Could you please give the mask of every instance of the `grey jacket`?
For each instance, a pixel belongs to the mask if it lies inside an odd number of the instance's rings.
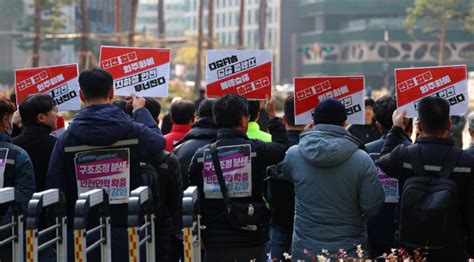
[[[384,192],[377,177],[377,170],[373,162],[365,151],[360,149],[363,145],[344,128],[338,126],[320,124],[300,136],[300,144],[292,147],[287,151],[283,167],[284,177],[295,184],[295,219],[292,246],[292,257],[295,262],[297,259],[311,261],[309,257],[319,255],[322,249],[326,249],[335,254],[341,248],[346,250],[351,255],[355,254],[355,247],[360,244],[365,248],[367,244],[367,236],[366,223],[368,217],[376,215],[384,203]]]

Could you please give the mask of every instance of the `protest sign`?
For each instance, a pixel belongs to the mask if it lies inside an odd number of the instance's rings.
[[[5,186],[4,181],[5,183],[5,172],[7,161],[8,154],[9,150],[8,148],[0,148],[0,188],[4,188]]]
[[[80,110],[79,84],[78,81],[78,68],[77,64],[70,64],[66,65],[63,65],[15,70],[15,79],[16,101],[18,106],[28,95],[38,93],[44,93],[50,95],[54,100],[59,111]]]
[[[364,76],[348,76],[328,77],[325,76],[321,77],[308,77],[296,78],[294,79],[295,105],[295,125],[305,125],[312,122],[312,114],[315,106],[325,99],[332,97],[342,102],[346,108],[347,116],[347,123],[352,124],[365,124],[365,117],[364,94],[365,96],[364,80]]]
[[[237,94],[250,99],[264,99],[271,96],[272,84],[272,52],[265,50],[258,51],[242,50],[211,50],[207,51],[206,68],[207,95],[210,98],[216,98],[228,94]]]
[[[128,148],[122,148],[120,149],[114,149],[96,150],[77,153],[74,160],[78,193],[78,195],[93,189],[105,189],[109,197],[109,204],[117,204],[128,203],[130,188],[130,153]]]
[[[467,112],[468,104],[467,73],[465,64],[460,66],[445,66],[417,68],[395,69],[397,103],[398,109],[407,111],[407,117],[417,117],[417,106],[419,101],[423,98],[429,96],[438,96],[447,100],[451,106],[450,115],[463,115]]]
[[[100,56],[100,66],[113,75],[114,83],[115,95],[122,96],[129,96],[133,94],[145,97],[164,97],[168,96],[168,88],[170,65],[170,49],[146,48],[122,47],[102,46]]]
[[[229,197],[236,198],[251,197],[252,193],[252,179],[251,156],[251,148],[249,144],[245,144],[243,145],[229,146],[219,147],[219,160],[227,188]],[[204,166],[203,170],[204,188],[204,194],[207,199],[223,199],[222,195],[214,167],[210,150],[204,150]]]

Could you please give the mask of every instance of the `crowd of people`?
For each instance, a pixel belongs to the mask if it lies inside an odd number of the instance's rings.
[[[398,247],[419,254],[429,261],[465,261],[474,255],[474,144],[464,152],[453,139],[453,127],[464,126],[464,117],[450,118],[450,104],[440,97],[426,97],[419,102],[417,122],[407,118],[405,112],[397,111],[396,98],[388,96],[365,100],[366,125],[347,125],[347,110],[341,102],[331,98],[321,101],[313,110],[312,123],[306,126],[295,125],[294,98],[291,94],[284,101],[283,116],[277,117],[275,100],[255,101],[231,94],[213,100],[204,98],[204,94],[195,102],[182,99],[174,101],[160,128],[161,104],[155,99],[132,96],[125,99],[114,97],[113,78],[108,72],[96,67],[82,72],[79,77],[80,97],[84,105],[63,133],[57,137],[50,135],[56,128],[57,112],[53,98],[44,94],[29,95],[17,108],[8,98],[0,98],[0,148],[8,149],[5,168],[0,177],[1,187],[15,187],[24,210],[33,193],[57,187],[64,193],[67,201],[68,261],[74,261],[73,230],[74,204],[84,187],[79,180],[79,157],[99,150],[128,152],[129,179],[124,185],[131,190],[143,185],[150,186],[158,201],[154,205],[157,218],[156,235],[157,261],[183,261],[181,202],[183,191],[189,186],[198,186],[203,228],[202,233],[204,261],[212,262],[243,261],[315,261],[317,255],[378,258]],[[111,209],[112,261],[128,261],[127,202],[112,202]],[[10,209],[0,205],[0,226],[9,223]],[[51,248],[40,253],[40,261],[54,261],[55,249]],[[8,246],[0,249],[0,261],[10,261]],[[474,114],[470,114],[467,120],[470,134],[474,138]],[[53,221],[44,213],[39,226],[44,229]],[[88,253],[89,261],[98,261],[98,251]],[[97,214],[90,214],[89,227],[97,223]]]

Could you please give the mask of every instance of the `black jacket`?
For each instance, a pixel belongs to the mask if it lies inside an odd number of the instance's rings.
[[[23,132],[12,140],[14,144],[24,149],[28,154],[33,164],[36,184],[36,193],[45,190],[46,179],[48,170],[48,167],[52,151],[56,142],[56,138],[50,135],[51,131],[50,128],[44,125],[33,123],[24,126]]]
[[[281,231],[283,231],[291,234],[293,232],[294,214],[295,199],[294,190],[294,185],[288,181],[282,180],[273,179],[271,182],[271,225],[277,228]],[[301,131],[291,130],[287,132],[289,142],[289,146],[297,145]]]
[[[348,129],[349,132],[360,140],[364,144],[366,144],[379,139],[382,135],[378,129],[374,121],[371,125],[351,125]]]
[[[190,184],[198,186],[199,192],[202,216],[202,224],[207,227],[203,232],[204,243],[206,246],[219,247],[249,247],[262,245],[268,241],[268,220],[262,230],[256,232],[239,230],[233,229],[226,218],[224,202],[222,198],[211,199],[207,198],[204,191],[203,164],[204,151],[210,149],[210,144],[199,149],[194,156],[189,170]],[[248,139],[245,133],[232,129],[219,129],[217,136],[217,147],[240,145],[250,145],[250,149],[252,154],[251,161],[251,193],[250,197],[238,198],[230,198],[234,201],[246,203],[251,202],[263,202],[262,196],[265,191],[264,186],[265,171],[268,166],[279,163],[283,160],[287,147],[287,138],[286,131],[280,120],[276,119],[272,119],[269,123],[269,129],[275,142],[267,143],[257,140]],[[207,178],[213,181],[213,175]],[[214,187],[218,182],[214,183]]]
[[[450,139],[427,137],[420,137],[416,140],[415,145],[402,145],[403,131],[400,127],[393,127],[389,133],[386,140],[381,154],[382,156],[379,163],[380,168],[388,175],[399,179],[401,187],[407,179],[414,176],[414,174],[408,158],[406,148],[413,146],[419,147],[425,167],[431,165],[431,169],[442,166],[449,149],[454,146],[454,142]],[[428,261],[466,261],[465,256],[466,252],[474,256],[474,158],[468,152],[464,151],[458,161],[456,167],[460,167],[453,171],[451,178],[456,182],[460,200],[463,219],[462,229],[465,233],[467,242],[462,239],[447,250],[437,251],[439,252],[430,251]],[[438,174],[428,169],[427,174],[432,175]]]
[[[184,190],[188,187],[189,183],[188,171],[192,158],[198,149],[208,144],[212,141],[216,139],[217,133],[217,126],[212,118],[206,118],[202,118],[195,122],[192,126],[192,128],[181,141],[176,144],[174,148],[173,153],[179,160],[181,168],[181,174],[183,181],[183,188]]]

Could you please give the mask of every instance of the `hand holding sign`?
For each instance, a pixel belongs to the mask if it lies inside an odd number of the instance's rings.
[[[270,119],[272,119],[276,117],[276,100],[272,97],[266,96],[265,103],[265,107],[269,115]]]
[[[145,107],[146,102],[145,98],[136,96],[137,95],[132,95],[129,97],[127,97],[128,104],[132,107],[132,112],[134,113],[138,110]]]
[[[404,130],[406,126],[405,115],[406,117],[406,111],[404,110],[395,110],[393,113],[392,117],[393,125],[394,126],[402,128]]]

